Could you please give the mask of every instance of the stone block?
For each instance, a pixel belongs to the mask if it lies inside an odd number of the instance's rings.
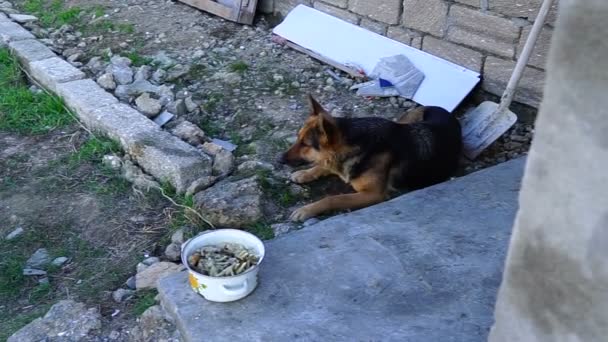
[[[353,24],[358,24],[359,20],[358,16],[355,14],[338,8],[318,1],[314,3],[314,8],[318,10]]]
[[[360,26],[370,31],[383,35],[385,34],[387,29],[387,25],[382,23],[378,22],[365,18],[363,18],[360,23]]]
[[[54,57],[57,57],[54,52],[50,50],[47,46],[34,39],[29,39],[23,40],[16,41],[9,43],[9,47],[12,52],[18,59],[23,66],[30,72],[30,63]]]
[[[534,21],[543,1],[541,0],[489,0],[489,9],[494,12],[513,17],[523,18]],[[546,20],[549,24],[553,25],[557,17],[557,12],[559,1],[555,0],[550,10]]]
[[[88,126],[118,141],[121,145],[147,173],[162,181],[167,181],[181,193],[185,192],[188,187],[198,179],[210,175],[211,171],[212,159],[195,148],[160,128],[154,123],[136,110],[123,103],[115,103],[83,112],[81,118]]]
[[[489,56],[486,59],[484,66],[482,88],[487,91],[500,97],[506,86],[515,66],[515,62],[501,59]],[[538,108],[543,94],[545,72],[527,67],[518,86],[517,92],[514,97],[514,101],[522,103]]]
[[[553,33],[553,29],[546,26],[544,26],[534,46],[532,53],[528,62],[528,65],[534,66],[543,69],[545,68],[546,59],[549,51],[551,40]],[[522,36],[519,45],[517,49],[517,59],[521,55],[525,42],[529,35],[532,26],[528,26],[523,29]]]
[[[274,10],[284,16],[288,14],[293,8],[300,4],[306,5],[307,6],[312,7],[312,0],[279,0],[274,2]]]
[[[349,5],[349,9],[353,12],[367,17],[371,19],[389,24],[397,24],[399,21],[401,9],[401,0],[350,0]]]
[[[387,33],[387,37],[405,44],[411,46],[414,39],[419,39],[421,38],[420,34],[414,31],[406,29],[399,27],[389,27]]]
[[[422,36],[418,36],[418,37],[413,38],[411,43],[410,46],[420,50],[421,48],[422,50],[422,41],[423,37]]]
[[[451,41],[480,49],[495,54],[509,58],[513,58],[515,53],[515,45],[516,41],[519,37],[519,28],[510,20],[496,16],[460,6],[454,5],[450,10],[447,37]]]
[[[18,24],[11,21],[5,20],[0,20],[0,44],[7,45],[9,42],[26,39],[33,39],[36,37],[30,33],[30,32],[23,28]]]
[[[320,0],[323,2],[333,6],[345,9],[348,5],[348,0]]]
[[[405,0],[403,4],[403,25],[406,27],[418,30],[438,36],[443,36],[445,29],[448,10],[448,5],[442,0]]]
[[[56,57],[46,59],[32,62],[29,65],[30,76],[32,77],[44,87],[51,91],[56,92],[58,85],[62,83],[83,79],[86,75],[84,73],[61,58]]]
[[[101,88],[92,79],[82,79],[58,84],[54,91],[62,98],[66,104],[66,106],[76,113],[83,121],[87,125],[93,124],[89,119],[93,116],[89,113],[98,108],[118,103],[118,100],[112,95]]]
[[[474,71],[480,72],[482,63],[482,54],[474,50],[446,41],[435,38],[431,36],[425,36],[423,42],[422,50],[445,59],[459,65]]]

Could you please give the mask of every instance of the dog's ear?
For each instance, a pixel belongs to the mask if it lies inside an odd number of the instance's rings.
[[[327,111],[315,100],[311,94],[308,94],[308,100],[310,111],[310,115],[312,116],[316,116]]]
[[[328,113],[323,111],[318,114],[319,128],[321,135],[325,140],[328,145],[332,145],[338,141],[340,137],[340,132],[337,125],[336,120]]]

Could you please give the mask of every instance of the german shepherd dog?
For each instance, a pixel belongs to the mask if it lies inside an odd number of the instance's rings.
[[[310,115],[298,133],[297,140],[291,148],[280,157],[279,162],[295,167],[304,164],[312,164],[311,168],[294,172],[290,177],[293,182],[303,184],[331,174],[339,176],[343,181],[351,185],[356,193],[338,195],[327,197],[298,209],[292,213],[291,220],[302,221],[326,212],[339,210],[363,208],[386,200],[390,192],[399,189],[413,190],[436,184],[449,178],[457,169],[462,149],[461,128],[457,119],[443,108],[430,106],[417,108],[405,114],[396,122],[381,118],[370,117],[362,118],[345,118],[333,117],[309,94]]]

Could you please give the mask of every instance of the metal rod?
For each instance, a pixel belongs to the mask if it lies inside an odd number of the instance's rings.
[[[501,101],[496,111],[496,112],[501,113],[506,110],[507,110],[512,101],[515,92],[533,49],[536,41],[544,24],[547,15],[554,0],[544,0],[540,8],[531,30],[523,48],[522,52],[517,61],[516,65],[505,90],[501,98]]]

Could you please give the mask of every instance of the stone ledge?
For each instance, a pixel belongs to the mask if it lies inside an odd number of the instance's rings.
[[[8,46],[11,51],[18,59],[21,64],[25,67],[28,72],[32,72],[31,71],[30,67],[32,62],[38,61],[55,57],[57,57],[55,53],[52,51],[45,45],[34,39],[26,39],[28,40],[23,40],[11,42]]]
[[[482,89],[498,96],[501,96],[515,67],[515,62],[489,56],[486,58],[483,75]],[[528,67],[526,67],[523,74],[514,97],[514,101],[538,108],[542,99],[544,87],[545,72]]]
[[[63,83],[83,79],[86,75],[81,71],[64,60],[58,57],[54,57],[46,59],[30,62],[29,67],[30,76],[44,87],[53,92],[57,92],[58,86]]]
[[[28,39],[33,39],[36,37],[29,32],[18,24],[11,21],[4,20],[0,20],[0,46],[4,46],[13,41]]]

